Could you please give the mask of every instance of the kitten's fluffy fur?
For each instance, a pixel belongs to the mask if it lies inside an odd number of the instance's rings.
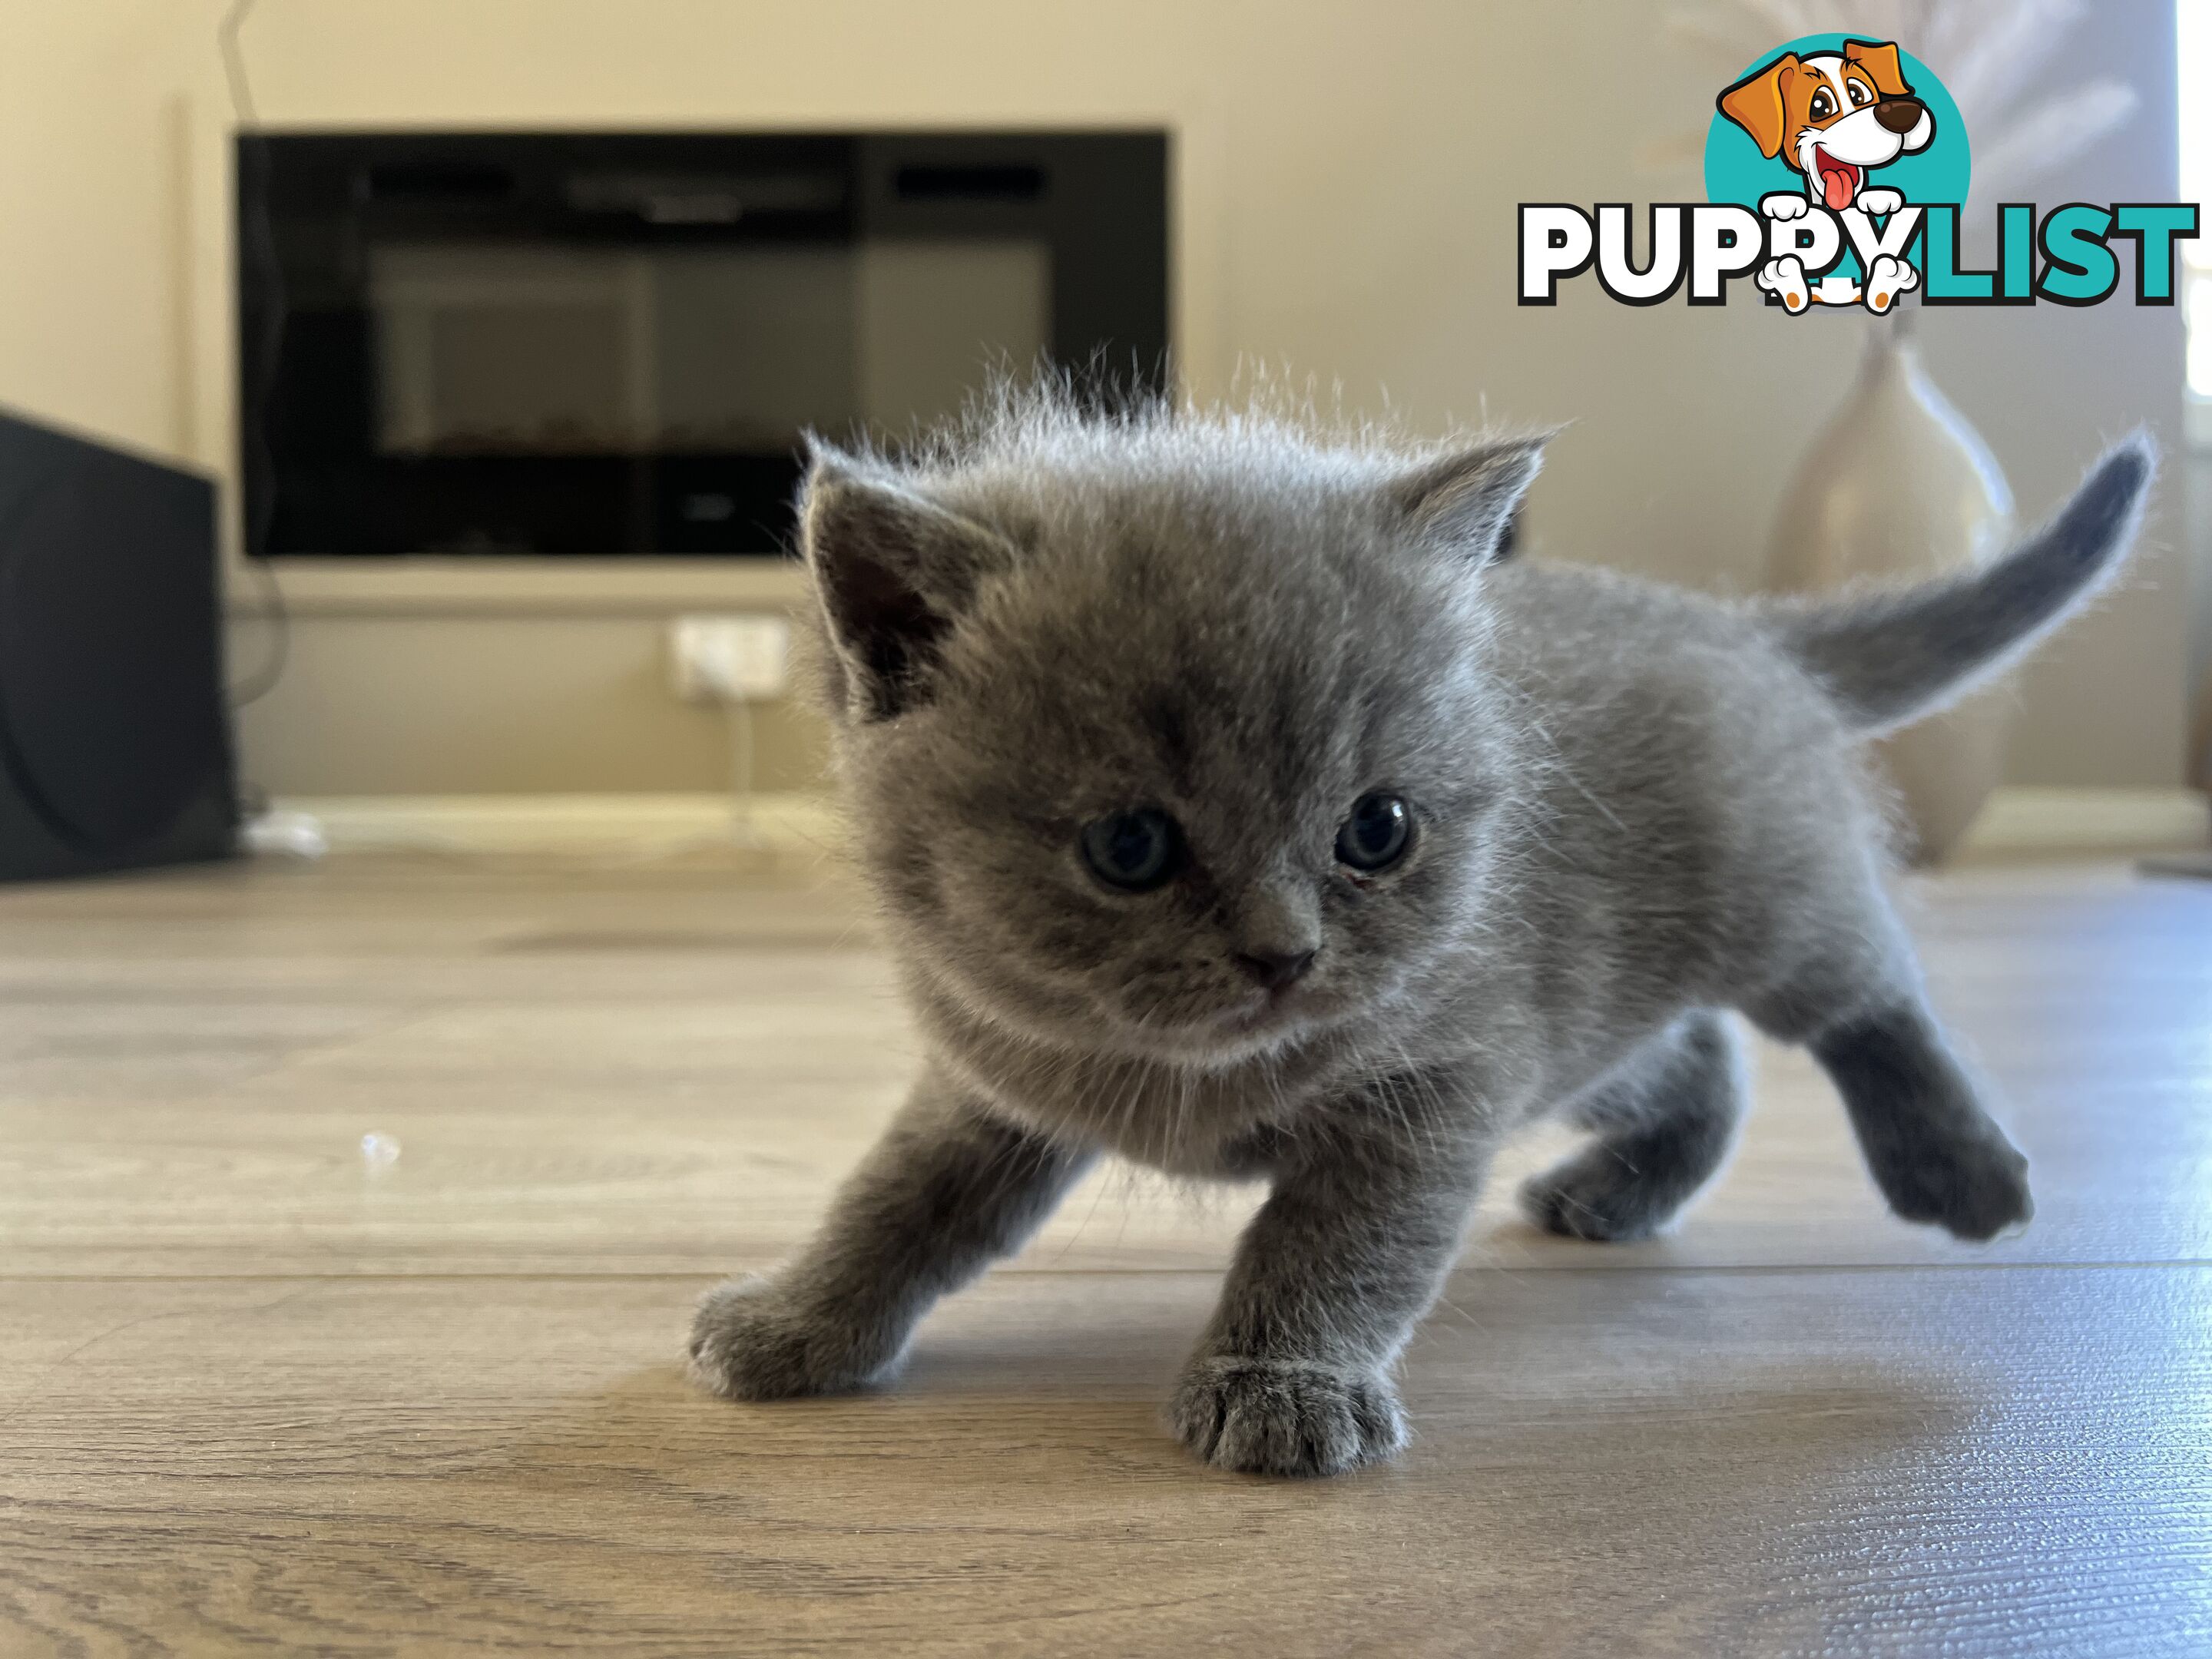
[[[931,1303],[1019,1244],[1102,1151],[1180,1174],[1271,1182],[1170,1407],[1171,1429],[1199,1456],[1231,1469],[1320,1475],[1391,1455],[1405,1439],[1393,1364],[1455,1257],[1491,1152],[1516,1127],[1556,1112],[1589,1128],[1590,1146],[1523,1194],[1542,1225],[1589,1240],[1636,1239],[1667,1224],[1724,1160],[1742,1103],[1727,1009],[1815,1054],[1837,1084],[1875,1181],[1899,1216],[1982,1240],[2029,1217],[2024,1160],[1987,1114],[1927,1008],[1909,944],[1883,893],[1881,816],[1860,779],[1857,740],[1922,714],[2015,659],[2116,570],[2136,526],[2153,461],[2140,439],[2112,451],[2053,523],[1986,571],[1896,595],[1813,606],[1731,605],[1591,570],[1489,561],[1540,460],[1540,440],[1415,447],[1246,414],[1082,415],[1061,398],[1008,399],[916,459],[817,454],[803,502],[804,536],[827,647],[821,684],[865,867],[878,893],[931,1058],[909,1103],[842,1192],[817,1240],[769,1277],[731,1280],[702,1304],[690,1345],[696,1376],[721,1395],[751,1400],[851,1389],[890,1371]],[[1183,827],[1188,864],[1158,891],[1117,892],[1091,874],[1078,848],[1084,824],[1134,805],[1164,809]],[[1338,862],[1334,838],[1355,799],[1381,788],[1411,803],[1415,838],[1401,863],[1365,877]],[[1273,994],[1239,959],[1310,951],[1312,971]]]

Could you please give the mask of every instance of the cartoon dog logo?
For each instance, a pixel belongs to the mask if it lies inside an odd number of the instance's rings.
[[[1800,218],[1816,204],[1838,214],[1850,208],[1872,216],[1889,216],[1905,204],[1901,191],[1866,184],[1870,172],[1928,147],[1936,131],[1934,115],[1905,80],[1896,44],[1850,40],[1837,52],[1787,53],[1723,91],[1717,100],[1719,112],[1748,134],[1767,159],[1786,156],[1806,180],[1806,193],[1777,192],[1761,198],[1760,211],[1777,221]],[[1886,312],[1899,293],[1918,284],[1918,273],[1905,260],[1884,254],[1869,268],[1863,289],[1847,277],[1833,276],[1809,284],[1799,259],[1785,255],[1770,260],[1756,275],[1759,286],[1776,294],[1792,313],[1802,313],[1810,303],[1865,303],[1871,311]]]

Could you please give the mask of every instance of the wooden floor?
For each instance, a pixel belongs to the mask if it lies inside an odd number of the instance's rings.
[[[677,1366],[690,1302],[723,1271],[766,1262],[795,1237],[901,1092],[914,1048],[869,929],[846,894],[812,865],[570,866],[352,860],[0,892],[0,1655],[267,1651],[749,1654],[2193,1654],[2212,1653],[2212,884],[2142,883],[2116,868],[1978,872],[1913,888],[1939,1000],[1998,1083],[2037,1170],[2040,1219],[2026,1236],[1977,1251],[1894,1223],[1872,1197],[1832,1100],[1798,1056],[1762,1056],[1762,1105],[1731,1173],[1673,1239],[1626,1249],[1540,1240],[1494,1204],[1406,1369],[1419,1437],[1401,1465],[1319,1486],[1268,1484],[1198,1468],[1162,1436],[1154,1417],[1251,1194],[1190,1195],[1115,1175],[1083,1191],[1026,1255],[935,1316],[896,1391],[849,1401],[739,1408],[690,1393]]]

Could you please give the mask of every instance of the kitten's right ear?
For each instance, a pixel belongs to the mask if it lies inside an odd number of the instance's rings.
[[[860,466],[825,446],[816,448],[799,504],[803,550],[844,677],[847,704],[857,719],[887,720],[927,700],[931,672],[945,639],[985,574],[1012,562],[1012,550],[994,532]]]
[[[1490,563],[1510,552],[1508,538],[1522,498],[1537,475],[1552,433],[1546,432],[1452,452],[1395,481],[1390,491],[1391,505],[1413,538],[1464,556],[1477,565]]]

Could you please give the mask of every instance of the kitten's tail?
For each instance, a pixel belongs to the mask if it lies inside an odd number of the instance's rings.
[[[2118,445],[2096,465],[2077,492],[2048,523],[1991,563],[1950,579],[1898,591],[1823,603],[1784,603],[1765,613],[1785,649],[1822,683],[1853,727],[1870,734],[1901,726],[1936,710],[2014,665],[2103,587],[2122,567],[2141,521],[2155,460],[2154,445],[2140,432]]]

